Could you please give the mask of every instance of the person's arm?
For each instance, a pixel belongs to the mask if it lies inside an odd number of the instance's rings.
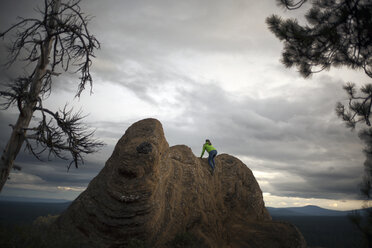
[[[203,148],[200,158],[202,158],[206,149],[206,147],[207,146],[203,145]]]

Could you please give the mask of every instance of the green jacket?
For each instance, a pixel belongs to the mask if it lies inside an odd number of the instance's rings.
[[[206,149],[208,153],[213,150],[216,150],[213,146],[208,144],[209,143],[206,143],[203,145],[203,150],[202,151],[201,158],[204,154],[204,153]]]

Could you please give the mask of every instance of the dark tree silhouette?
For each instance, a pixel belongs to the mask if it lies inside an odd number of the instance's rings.
[[[18,121],[12,127],[11,136],[2,154],[0,164],[0,191],[1,191],[14,165],[14,161],[24,143],[26,148],[39,159],[42,152],[49,150],[49,157],[54,156],[64,159],[68,159],[67,154],[71,154],[71,161],[68,168],[73,164],[77,167],[84,162],[83,155],[97,151],[104,144],[93,138],[94,131],[90,131],[82,122],[83,117],[80,111],[76,113],[66,107],[56,112],[50,110],[43,106],[43,101],[51,94],[53,79],[64,71],[68,71],[72,67],[80,76],[76,97],[79,97],[87,84],[92,85],[92,79],[90,69],[95,50],[101,46],[94,36],[89,33],[87,26],[90,18],[84,15],[79,6],[80,0],[45,0],[43,8],[36,9],[40,14],[40,18],[20,18],[18,22],[0,34],[0,37],[12,36],[15,38],[10,45],[9,52],[8,67],[19,61],[27,63],[34,70],[28,75],[17,78],[8,83],[0,92],[2,100],[1,106],[5,109],[16,106],[19,112]],[[31,120],[37,123],[36,125],[31,124]]]
[[[306,78],[315,73],[334,67],[344,66],[356,70],[362,70],[368,77],[372,79],[372,0],[318,0],[313,2],[305,17],[309,24],[301,26],[296,19],[289,19],[285,20],[275,15],[268,17],[266,21],[270,30],[284,43],[282,55],[282,63],[289,68],[295,65],[302,76]],[[353,215],[352,220],[366,237],[368,247],[372,247],[372,216],[371,201],[372,179],[372,131],[371,127],[372,83],[366,84],[357,90],[355,84],[350,82],[345,85],[344,90],[348,93],[349,100],[347,104],[337,103],[336,112],[339,117],[345,121],[347,127],[354,129],[358,123],[364,123],[366,127],[359,132],[359,136],[366,145],[364,151],[366,155],[364,179],[361,188],[361,193],[365,197],[366,221],[362,221],[362,215]],[[291,10],[300,8],[308,0],[276,0],[279,5]]]
[[[372,3],[368,0],[330,1],[326,0],[314,1],[312,7],[305,16],[309,26],[303,26],[299,25],[296,19],[292,19],[282,20],[279,16],[273,15],[266,20],[270,30],[284,43],[282,58],[283,64],[288,67],[297,66],[298,70],[304,77],[308,77],[313,73],[328,69],[332,66],[346,66],[353,69],[363,69],[368,76],[372,78],[372,63],[371,59],[372,49]],[[292,1],[280,0],[281,4],[289,8],[300,7],[305,1],[300,1],[297,4]]]

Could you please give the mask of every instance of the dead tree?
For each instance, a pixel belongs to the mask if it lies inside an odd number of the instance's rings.
[[[44,0],[44,7],[36,9],[41,15],[40,19],[30,18],[20,18],[19,22],[0,34],[2,38],[13,35],[14,39],[9,48],[8,66],[12,65],[17,61],[22,61],[26,63],[33,69],[28,75],[17,78],[8,83],[4,89],[0,91],[1,103],[4,110],[14,106],[18,108],[19,114],[17,122],[12,127],[11,136],[2,154],[0,164],[0,192],[7,180],[16,158],[23,144],[34,155],[40,159],[40,154],[45,151],[49,152],[48,158],[54,156],[64,159],[69,159],[69,153],[71,161],[68,168],[72,165],[78,166],[84,162],[83,155],[95,152],[104,144],[93,138],[94,131],[90,131],[82,122],[83,117],[80,111],[76,113],[66,107],[56,112],[50,110],[43,106],[43,101],[50,95],[54,78],[71,67],[80,77],[76,95],[78,98],[88,83],[92,88],[92,80],[90,69],[95,50],[99,49],[100,45],[96,38],[88,32],[87,24],[91,18],[84,16],[79,6],[80,0]]]

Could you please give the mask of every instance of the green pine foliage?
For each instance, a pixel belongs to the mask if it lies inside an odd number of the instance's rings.
[[[311,2],[311,7],[305,15],[307,25],[300,25],[296,19],[283,19],[275,14],[266,19],[268,27],[284,45],[282,53],[282,63],[288,68],[296,66],[301,75],[306,78],[315,73],[335,67],[343,66],[355,70],[362,70],[368,77],[372,79],[372,0],[316,0]],[[348,96],[347,104],[337,103],[336,113],[346,124],[348,128],[354,129],[359,122],[366,125],[360,132],[359,136],[366,145],[364,151],[367,159],[364,164],[365,172],[361,188],[361,193],[365,200],[365,222],[356,215],[352,220],[364,235],[368,247],[372,247],[372,217],[371,207],[372,177],[372,130],[371,126],[372,90],[372,84],[368,83],[357,90],[354,83],[350,82],[343,87]],[[276,0],[280,5],[290,10],[300,8],[308,0]]]
[[[277,38],[284,42],[284,47],[282,55],[282,62],[287,67],[297,66],[298,69],[302,76],[307,77],[313,73],[328,69],[332,66],[346,66],[352,69],[363,69],[368,76],[372,78],[372,62],[371,58],[372,48],[372,2],[369,0],[349,0],[339,1],[319,0],[313,2],[312,6],[305,16],[308,23],[307,25],[301,26],[296,19],[290,19],[284,20],[280,17],[276,15],[269,16],[266,21],[270,30],[275,34]]]

